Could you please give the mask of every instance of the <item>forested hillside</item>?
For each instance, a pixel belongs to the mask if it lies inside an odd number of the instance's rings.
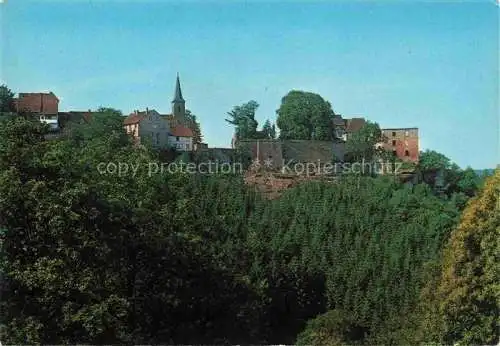
[[[495,271],[498,253],[498,209],[490,209],[498,200],[498,174],[487,182],[479,199],[470,201],[459,226],[461,207],[456,198],[436,195],[427,184],[408,187],[389,178],[345,177],[335,184],[307,182],[285,192],[279,199],[267,200],[246,186],[241,175],[149,174],[145,167],[159,157],[152,150],[134,148],[121,128],[121,118],[104,113],[90,124],[76,126],[70,137],[54,141],[44,141],[44,127],[38,122],[20,117],[0,123],[0,151],[1,311],[2,342],[7,344],[62,343],[111,344],[225,344],[273,343],[326,344],[396,344],[426,342],[408,326],[408,316],[423,325],[446,315],[445,325],[431,332],[435,342],[498,343],[493,312],[499,298]],[[97,168],[103,162],[140,164],[136,174],[101,174]],[[473,322],[453,307],[463,304]],[[434,293],[439,301],[439,310],[433,309]],[[480,297],[463,293],[464,287]]]

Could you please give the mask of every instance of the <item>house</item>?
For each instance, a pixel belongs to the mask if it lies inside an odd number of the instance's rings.
[[[47,93],[19,93],[18,98],[14,99],[15,108],[17,112],[28,112],[37,115],[41,121],[49,125],[52,131],[59,131],[58,110],[59,100],[55,94],[51,92]]]
[[[168,138],[171,145],[180,151],[189,151],[193,150],[193,133],[191,129],[183,125],[178,125],[171,128],[171,131]]]
[[[418,162],[419,158],[419,135],[418,128],[414,127],[408,128],[389,128],[381,129],[385,141],[379,145],[388,151],[392,151],[396,157],[406,162]]]
[[[335,114],[332,120],[332,125],[334,133],[334,137],[337,141],[341,141],[345,142],[351,134],[360,130],[364,126],[366,122],[364,118],[357,117],[351,118],[344,118],[343,119],[341,115]]]
[[[164,149],[169,147],[169,140],[170,130],[168,124],[157,111],[146,109],[146,111],[135,111],[124,120],[125,131],[133,137],[137,144],[144,144],[145,141],[150,141],[153,147]]]
[[[366,123],[365,119],[363,118],[349,118],[351,119],[346,119],[346,135],[347,133],[346,139],[352,134],[360,130]]]
[[[189,127],[185,114],[185,101],[182,96],[179,76],[177,75],[174,97],[172,101],[172,114],[161,114],[155,110],[150,110],[146,107],[146,111],[135,111],[124,120],[124,125],[126,132],[132,136],[138,144],[145,141],[145,139],[150,140],[154,148],[163,149],[174,148],[180,151],[193,151],[193,130]]]
[[[393,152],[396,157],[406,162],[418,162],[419,156],[419,139],[418,128],[414,127],[410,127],[408,128],[386,128],[381,130],[384,139],[383,143],[379,143],[375,146],[383,148],[388,151]],[[335,115],[332,121],[334,132],[334,137],[339,141],[347,141],[350,135],[360,130],[366,123],[365,118],[356,117],[348,119],[344,119],[339,115]]]

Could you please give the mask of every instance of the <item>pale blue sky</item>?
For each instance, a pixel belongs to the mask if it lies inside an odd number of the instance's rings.
[[[332,103],[334,111],[345,116],[363,116],[385,127],[420,127],[421,149],[434,149],[443,153],[463,167],[470,165],[476,168],[494,167],[499,161],[499,53],[498,24],[499,8],[494,0],[441,2],[391,1],[145,1],[49,1],[9,0],[1,6],[2,42],[1,79],[15,92],[53,91],[61,99],[60,110],[83,110],[106,106],[118,108],[127,114],[136,109],[152,108],[165,113],[170,112],[170,102],[173,96],[176,72],[180,73],[183,92],[187,105],[199,118],[206,141],[212,146],[229,146],[233,129],[224,121],[226,114],[234,106],[253,99],[261,105],[256,114],[261,126],[267,118],[274,120],[282,97],[292,89],[316,92]]]

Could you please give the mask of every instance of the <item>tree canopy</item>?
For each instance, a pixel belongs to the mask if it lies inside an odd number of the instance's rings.
[[[262,132],[262,137],[266,139],[275,139],[276,137],[276,132],[275,125],[270,122],[270,120],[266,120],[262,128],[261,134]]]
[[[14,93],[5,84],[1,84],[3,85],[0,85],[0,113],[7,113],[14,112],[16,111],[14,105]]]
[[[495,302],[498,298],[498,175],[487,181],[480,197],[471,201],[458,226],[461,211],[456,199],[438,197],[427,183],[408,187],[389,177],[346,176],[335,183],[307,182],[284,192],[278,200],[266,200],[246,184],[240,174],[151,173],[150,166],[162,164],[150,148],[134,146],[123,128],[122,117],[111,110],[96,113],[88,123],[77,124],[70,135],[51,141],[44,140],[47,127],[34,118],[18,117],[0,122],[0,330],[5,344],[278,344],[402,344],[419,339],[410,329],[422,323],[430,342],[498,343],[495,331]],[[440,319],[437,328],[428,327]]]
[[[433,150],[426,150],[425,152],[421,152],[417,168],[423,175],[424,181],[449,196],[460,194],[469,197],[474,196],[483,182],[486,176],[479,176],[470,166],[463,170],[443,154]]]
[[[197,119],[196,115],[195,115],[189,110],[185,110],[185,114],[187,121],[188,126],[193,132],[193,143],[197,144],[202,143],[203,137],[201,131],[200,125]]]
[[[256,138],[257,134],[257,129],[258,123],[255,119],[255,113],[259,105],[256,101],[252,100],[239,106],[235,106],[231,111],[227,113],[230,118],[225,120],[231,124],[235,126],[235,134],[237,139],[251,139]]]
[[[326,101],[319,95],[315,93],[293,90],[282,98],[280,107],[277,111],[277,125],[280,131],[280,139],[297,139],[308,140],[312,139],[319,140],[331,140],[333,137],[332,118],[334,114],[330,103]]]
[[[500,170],[497,169],[494,176],[488,178],[478,196],[470,200],[462,215],[460,225],[452,232],[448,243],[443,252],[443,257],[435,276],[428,283],[422,299],[423,310],[427,313],[420,316],[420,341],[429,341],[429,335],[434,337],[433,341],[449,344],[498,344],[500,337],[499,329],[500,289],[498,285],[500,281],[499,259],[500,249]]]
[[[346,150],[349,160],[358,162],[365,161],[370,162],[378,155],[382,154],[384,149],[380,149],[375,146],[383,141],[383,137],[382,132],[378,124],[373,122],[367,121],[361,129],[349,135],[346,142]]]
[[[227,122],[235,126],[235,135],[237,140],[246,139],[276,139],[276,134],[275,125],[268,120],[267,119],[261,130],[257,130],[258,126],[258,122],[255,118],[255,112],[259,106],[257,102],[252,100],[239,106],[235,106],[232,111],[228,112],[230,119],[226,119]]]

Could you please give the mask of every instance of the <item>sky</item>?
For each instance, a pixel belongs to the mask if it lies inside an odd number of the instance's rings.
[[[1,44],[0,77],[15,93],[53,91],[60,98],[60,111],[95,109],[100,106],[115,107],[127,115],[137,109],[155,109],[161,113],[170,113],[176,76],[179,72],[186,105],[198,118],[205,140],[211,147],[230,147],[233,127],[225,121],[227,113],[235,106],[253,99],[260,104],[256,116],[260,127],[267,118],[274,122],[282,98],[292,89],[317,93],[330,102],[335,112],[345,117],[364,117],[379,124],[382,128],[419,127],[421,150],[431,149],[442,153],[462,167],[491,168],[500,163],[499,114],[499,6],[495,0],[459,1],[274,1],[161,1],[5,0],[0,4]]]

